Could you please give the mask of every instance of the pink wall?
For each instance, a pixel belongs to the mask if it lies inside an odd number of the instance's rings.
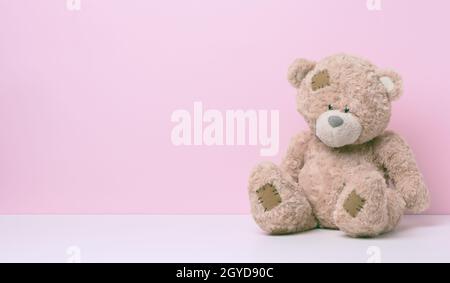
[[[68,11],[64,0],[0,0],[0,213],[248,213],[246,184],[249,171],[260,159],[279,161],[291,135],[307,127],[295,110],[294,92],[285,79],[286,69],[293,59],[300,56],[317,59],[333,53],[345,51],[369,58],[380,66],[394,68],[405,77],[405,96],[394,105],[390,127],[403,135],[411,144],[432,193],[433,203],[430,213],[450,213],[450,42],[448,38],[450,22],[450,1],[381,0],[382,11],[368,11],[365,0],[253,1],[232,0],[222,1],[200,0],[139,1],[81,0],[81,11]],[[175,147],[169,138],[174,125],[170,119],[172,112],[180,107],[192,111],[194,101],[202,101],[204,108],[225,109],[280,109],[280,154],[271,158],[260,158],[258,146],[219,146]]]

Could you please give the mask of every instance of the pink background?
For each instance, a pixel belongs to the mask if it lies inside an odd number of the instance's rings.
[[[294,108],[294,92],[285,79],[287,66],[297,57],[316,59],[338,52],[354,53],[370,59],[381,67],[392,67],[402,74],[405,82],[405,94],[394,106],[390,127],[404,136],[412,147],[432,193],[433,203],[429,213],[450,213],[450,78],[450,43],[448,36],[450,1],[382,0],[382,11],[368,11],[365,0],[329,1],[194,0],[144,1],[82,0],[81,12],[66,11],[65,0],[0,0],[0,213],[245,213],[249,211],[246,188],[249,171],[259,161],[267,159],[279,162],[292,135],[307,127]],[[169,136],[174,125],[170,120],[171,112],[180,108],[193,112],[193,102],[199,100],[206,109],[280,109],[280,154],[272,158],[260,158],[259,147],[246,146],[224,147],[174,147]]]

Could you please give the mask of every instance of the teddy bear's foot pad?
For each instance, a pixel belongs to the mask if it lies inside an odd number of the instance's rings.
[[[262,187],[256,191],[258,198],[259,203],[264,207],[264,212],[269,211],[271,210],[282,202],[282,200],[276,188],[271,184],[267,184]]]
[[[359,195],[357,194],[355,190],[353,190],[347,198],[344,203],[343,206],[345,210],[353,218],[357,216],[360,211],[361,211],[365,204],[366,200]]]
[[[362,172],[353,179],[351,183],[347,183],[337,200],[336,209],[334,213],[334,221],[337,227],[348,235],[356,237],[369,237],[376,236],[389,230],[389,224],[394,220],[391,220],[390,205],[388,197],[389,193],[385,181],[381,175],[371,172]]]
[[[284,234],[307,230],[316,227],[317,223],[310,205],[299,185],[295,183],[280,170],[275,164],[266,162],[259,165],[254,169],[249,179],[249,194],[252,214],[254,219],[261,229],[272,234]]]

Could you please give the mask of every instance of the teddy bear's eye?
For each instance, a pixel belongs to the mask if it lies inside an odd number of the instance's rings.
[[[348,113],[350,110],[348,106],[345,106],[344,111],[346,113]]]
[[[333,110],[333,107],[330,103],[328,106],[328,110]]]

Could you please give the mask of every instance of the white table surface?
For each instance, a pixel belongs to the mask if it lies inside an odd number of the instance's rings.
[[[396,231],[373,239],[355,239],[347,237],[341,231],[325,230],[315,230],[294,235],[280,236],[269,236],[260,231],[249,215],[2,215],[0,219],[0,262],[369,262],[450,262],[450,216],[405,216]]]

